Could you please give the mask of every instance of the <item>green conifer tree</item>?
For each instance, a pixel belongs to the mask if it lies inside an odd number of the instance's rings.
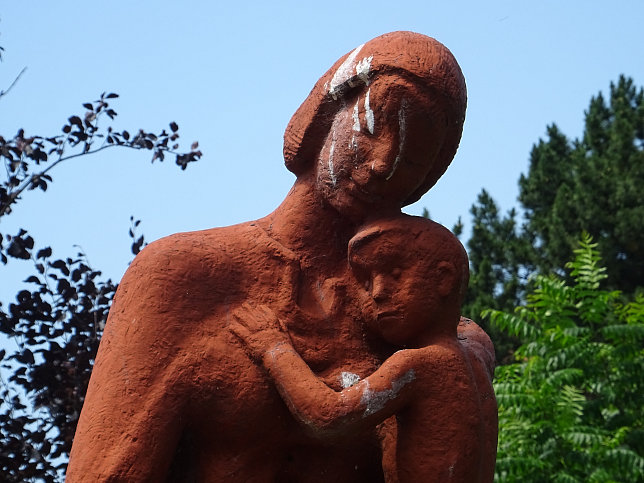
[[[478,319],[482,309],[510,310],[522,302],[528,286],[528,275],[534,272],[541,274],[556,273],[564,276],[566,261],[571,258],[579,233],[587,230],[598,243],[598,249],[606,265],[606,287],[610,289],[620,288],[625,296],[632,297],[644,289],[644,202],[641,187],[644,183],[644,91],[635,87],[632,79],[621,76],[617,83],[611,83],[607,101],[601,93],[591,99],[585,118],[584,135],[579,139],[569,139],[553,124],[547,128],[546,137],[532,147],[527,173],[519,178],[519,208],[502,217],[489,193],[483,191],[471,209],[474,229],[467,245],[471,263],[470,287],[463,313]],[[511,340],[492,329],[491,334],[496,345],[499,360],[507,359],[512,344]]]

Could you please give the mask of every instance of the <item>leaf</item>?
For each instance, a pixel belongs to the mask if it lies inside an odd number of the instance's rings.
[[[62,260],[59,259],[54,262],[49,264],[52,268],[55,268],[59,270],[68,277],[70,273],[66,263]]]
[[[35,361],[32,351],[28,349],[24,349],[16,358],[17,361],[26,364],[32,365],[36,362]]]
[[[68,120],[71,125],[77,125],[81,130],[83,127],[83,125],[81,120],[80,117],[76,116],[71,116]]]
[[[118,94],[114,93],[110,93],[108,94],[106,95],[108,96],[104,96],[108,99],[118,98],[119,96]]]
[[[75,269],[71,274],[72,281],[74,282],[78,282],[81,278],[83,273],[81,269]]]
[[[25,248],[24,242],[18,237],[13,238],[6,251],[8,255],[14,258],[27,260],[30,258],[30,254]]]
[[[36,258],[46,258],[52,255],[52,251],[51,247],[47,247],[43,249],[42,249],[37,252]]]
[[[177,132],[179,128],[178,124],[175,122],[171,122],[169,125],[172,132]]]
[[[144,243],[144,236],[140,236],[131,246],[131,250],[134,255],[136,255],[140,252],[142,247]]]

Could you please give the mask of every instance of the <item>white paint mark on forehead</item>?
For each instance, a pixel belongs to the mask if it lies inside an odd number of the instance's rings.
[[[364,58],[360,61],[359,61],[356,67],[356,72],[359,78],[363,81],[365,85],[369,86],[369,79],[368,77],[370,72],[371,64],[373,59],[373,55]]]
[[[362,44],[355,49],[354,49],[336,71],[329,85],[329,92],[336,100],[338,87],[348,81],[353,75],[355,60],[358,54],[364,45]]]
[[[353,122],[352,129],[354,131],[360,132],[361,126],[360,127],[359,110],[359,97],[354,107],[352,115]]]
[[[366,94],[364,105],[365,107],[365,115],[368,131],[372,134],[374,133],[375,121],[374,114],[371,108],[369,103],[370,89],[369,89]]]

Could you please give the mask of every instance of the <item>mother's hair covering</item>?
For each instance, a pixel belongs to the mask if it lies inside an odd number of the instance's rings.
[[[322,147],[336,114],[345,106],[347,92],[357,86],[365,86],[382,75],[399,76],[410,81],[423,90],[442,99],[448,124],[448,130],[441,148],[423,183],[405,201],[405,205],[416,201],[433,186],[446,170],[455,155],[461,137],[466,107],[466,90],[465,81],[459,66],[451,52],[441,43],[430,37],[417,33],[400,31],[382,35],[358,47],[338,60],[317,82],[309,95],[292,117],[284,134],[284,155],[286,167],[298,176],[307,171],[314,161]]]

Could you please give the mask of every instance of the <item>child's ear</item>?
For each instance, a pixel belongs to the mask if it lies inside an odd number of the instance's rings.
[[[437,276],[437,286],[439,295],[444,298],[448,296],[454,292],[457,275],[456,268],[454,264],[448,261],[442,261],[438,263],[436,270]]]

